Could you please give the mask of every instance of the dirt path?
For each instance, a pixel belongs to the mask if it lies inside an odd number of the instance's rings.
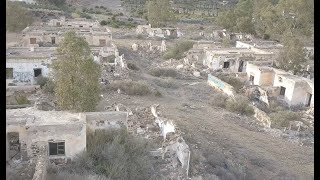
[[[116,95],[112,92],[108,92],[104,96],[106,99],[101,102],[100,107],[114,103],[121,103],[131,108],[142,106],[146,107],[155,104],[160,104],[160,111],[163,116],[173,120],[184,133],[184,136],[192,151],[190,166],[190,176],[202,175],[206,178],[205,174],[216,174],[221,179],[313,179],[314,169],[314,149],[292,143],[280,138],[276,138],[265,132],[258,132],[262,129],[252,123],[255,119],[239,116],[220,108],[214,107],[209,104],[215,91],[206,84],[205,80],[198,79],[201,83],[191,86],[182,86],[186,83],[191,83],[190,80],[175,80],[180,87],[176,89],[162,88],[157,86],[153,87],[163,92],[164,97],[145,96],[136,96]],[[135,63],[141,70],[130,77],[136,80],[144,80],[152,86],[154,78],[147,74],[150,65],[150,61],[155,62],[158,60],[143,58],[136,55],[129,51],[123,51],[127,60]]]

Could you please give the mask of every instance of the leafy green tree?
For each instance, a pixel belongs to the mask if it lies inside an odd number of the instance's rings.
[[[284,47],[280,52],[279,56],[277,59],[277,66],[282,69],[289,71],[293,71],[294,74],[296,74],[302,70],[303,65],[306,61],[305,56],[306,56],[305,52],[303,48],[303,44],[295,37],[294,36],[286,35],[283,41],[284,43]]]
[[[222,40],[222,46],[225,48],[231,47],[231,42],[230,38],[226,37],[225,36]]]
[[[217,20],[217,24],[231,31],[233,31],[236,24],[236,16],[233,10],[228,10],[221,12],[219,16],[218,15],[216,22]]]
[[[58,99],[58,103],[61,108],[65,110],[88,111],[93,111],[99,101],[100,97],[100,91],[99,78],[101,74],[101,70],[99,65],[95,64],[92,57],[90,48],[88,44],[84,38],[76,36],[75,32],[69,32],[65,34],[64,39],[60,44],[57,50],[58,58],[53,64],[53,71],[55,87],[54,91],[56,96]]]
[[[26,27],[32,24],[33,20],[32,16],[31,16],[29,11],[22,7],[17,3],[6,0],[6,30],[10,32],[18,32],[22,30]]]
[[[293,35],[298,36],[312,37],[314,30],[314,0],[239,0],[239,1],[234,8],[221,13],[217,18],[217,24],[231,31],[237,31],[251,33],[255,33],[261,37],[269,37],[274,40],[280,40],[285,34],[289,33]]]
[[[252,18],[253,8],[253,1],[251,0],[240,0],[234,9],[231,9],[221,13],[218,17],[217,19],[217,23],[221,26],[231,31],[235,31],[247,33],[253,33],[255,32],[253,26]]]
[[[275,40],[280,40],[283,35],[287,33],[293,34],[297,36],[301,36],[311,37],[313,32],[314,22],[314,4],[313,0],[280,0],[276,1],[268,0],[254,0],[253,16],[254,20],[254,25],[256,33],[262,37],[265,35],[271,36],[270,37]]]
[[[147,2],[146,1],[147,17],[147,18],[150,24],[154,27],[160,27],[165,26],[169,23],[174,23],[176,19],[171,7],[169,0],[160,0],[162,1],[156,0],[151,0]]]

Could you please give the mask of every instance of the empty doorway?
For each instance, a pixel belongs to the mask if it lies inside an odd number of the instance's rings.
[[[229,68],[230,64],[230,62],[224,62],[223,67],[224,68]]]
[[[51,43],[54,44],[55,44],[55,37],[51,37]]]
[[[239,65],[238,72],[242,72],[243,70],[244,61],[241,60],[239,63]]]
[[[252,75],[250,75],[249,80],[249,82],[254,82],[254,76]]]
[[[13,68],[6,68],[6,79],[13,79]]]
[[[280,91],[280,95],[283,96],[285,95],[286,88],[281,86]]]
[[[42,75],[42,69],[41,68],[37,68],[35,69],[34,70],[34,77],[37,77]]]
[[[100,46],[106,46],[106,40],[104,39],[99,39],[99,42]]]
[[[30,44],[36,44],[36,38],[30,38]]]
[[[8,150],[9,148],[9,157],[10,161],[11,159],[15,159],[16,160],[21,159],[20,147],[19,134],[18,132],[8,132],[7,135],[9,147]]]
[[[306,106],[306,107],[310,107],[311,103],[312,95],[313,94],[307,93]]]

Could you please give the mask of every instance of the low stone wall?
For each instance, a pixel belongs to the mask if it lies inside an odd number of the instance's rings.
[[[263,111],[254,106],[251,107],[253,108],[255,113],[254,116],[254,117],[266,127],[270,128],[271,126],[271,121],[269,116]]]
[[[38,147],[39,153],[37,154],[36,163],[35,172],[33,176],[32,180],[46,180],[47,178],[47,172],[48,162],[47,151],[47,147],[44,142]]]
[[[241,82],[246,82],[247,80],[247,73],[245,72],[229,72],[223,73],[223,72],[219,74],[225,74],[226,76],[230,76],[238,78]]]
[[[207,81],[209,85],[218,89],[222,91],[229,96],[234,96],[235,92],[233,86],[230,85],[218,78],[210,74],[208,74],[208,81]]]
[[[87,127],[91,130],[94,131],[98,129],[104,129],[121,128],[121,126],[125,126],[127,129],[128,114],[127,112],[113,111],[111,112],[95,112],[83,113],[81,116],[81,118],[85,118],[87,123]]]
[[[15,92],[19,91],[28,92],[32,92],[30,93],[37,91],[35,90],[40,89],[40,85],[26,85],[24,86],[7,86],[6,90],[9,91]]]
[[[191,153],[189,147],[186,143],[182,137],[179,138],[181,139],[178,139],[176,150],[176,154],[182,166],[183,174],[187,179],[189,172],[190,155]]]

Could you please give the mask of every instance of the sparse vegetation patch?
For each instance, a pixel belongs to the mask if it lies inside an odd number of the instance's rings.
[[[289,127],[288,126],[290,121],[301,121],[301,114],[296,112],[288,111],[278,111],[280,112],[271,113],[270,116],[272,122],[272,126],[275,128]]]
[[[192,48],[194,43],[190,41],[179,41],[181,42],[177,42],[174,47],[169,50],[164,56],[165,59],[172,59],[170,58],[176,59],[180,59],[184,57],[184,52],[185,52]]]
[[[86,175],[95,174],[106,177],[106,178],[98,177],[104,179],[108,178],[111,179],[125,179],[129,180],[144,179],[154,179],[153,176],[155,176],[154,167],[152,159],[149,155],[150,145],[144,140],[139,138],[135,138],[130,135],[124,130],[112,130],[107,131],[98,131],[87,135],[87,151],[77,156],[73,162],[60,170],[59,175],[64,175],[63,179],[67,177],[80,177],[76,175]]]
[[[159,76],[168,77],[172,77],[174,78],[178,76],[178,72],[175,69],[171,68],[153,68],[155,69],[151,69],[149,72],[149,74],[151,74],[152,76],[161,77]]]
[[[108,84],[108,89],[110,89],[116,91],[119,89],[129,95],[147,95],[151,93],[151,91],[146,83],[140,81],[136,82],[137,81],[133,81],[123,80],[125,81],[120,81],[112,82],[109,86]]]
[[[229,98],[226,102],[226,109],[232,112],[241,113],[239,114],[250,116],[254,114],[254,110],[249,104],[250,102],[247,97],[239,95],[234,97],[236,98],[235,99]]]

